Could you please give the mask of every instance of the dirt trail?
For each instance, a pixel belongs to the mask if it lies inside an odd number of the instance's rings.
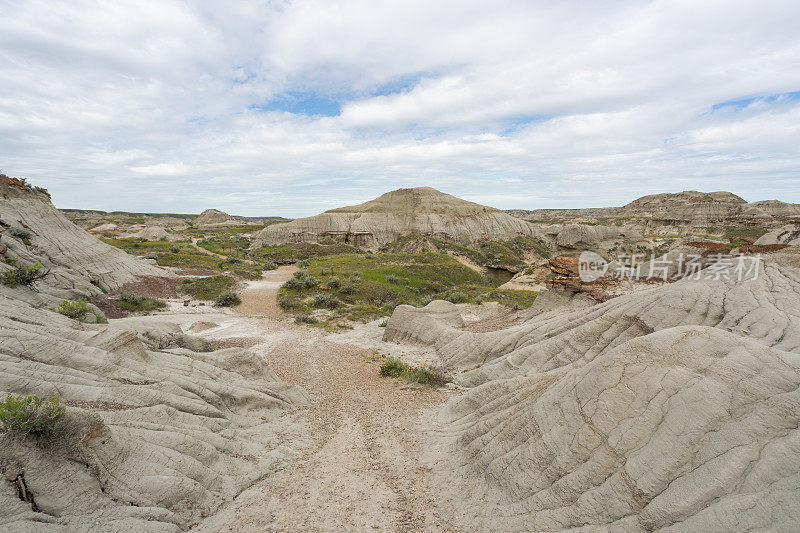
[[[297,269],[293,266],[283,266],[275,270],[265,272],[262,280],[247,283],[247,288],[240,293],[242,303],[234,309],[237,313],[250,316],[261,316],[267,318],[279,318],[285,315],[277,303],[277,291],[283,283],[292,277],[293,273]]]
[[[449,392],[415,386],[378,375],[379,362],[369,350],[328,340],[324,331],[280,319],[281,312],[276,303],[277,290],[282,281],[291,277],[293,266],[265,273],[265,278],[242,292],[243,303],[238,311],[250,315],[261,314],[274,326],[278,319],[289,341],[280,343],[267,357],[270,366],[283,380],[303,386],[310,394],[312,404],[292,414],[300,425],[306,428],[305,437],[297,439],[298,456],[288,461],[285,467],[244,492],[233,502],[198,526],[199,531],[457,531],[451,507],[427,487],[426,468],[419,463],[421,446],[420,417],[447,399]]]

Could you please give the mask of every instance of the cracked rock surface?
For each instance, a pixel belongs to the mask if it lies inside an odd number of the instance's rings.
[[[446,322],[401,308],[388,323],[384,339],[432,346],[443,364],[456,370],[456,383],[468,390],[450,401],[433,417],[426,457],[444,494],[457,501],[464,527],[469,530],[528,531],[698,531],[797,530],[800,525],[800,258],[794,247],[766,259],[759,279],[740,283],[705,280],[685,280],[623,296],[583,309],[547,309],[514,328],[480,334],[458,328],[452,315]]]
[[[42,263],[51,272],[31,287],[0,287],[0,394],[35,394],[45,399],[57,395],[68,408],[64,432],[50,439],[0,432],[0,513],[0,531],[183,531],[268,474],[288,454],[275,435],[285,423],[279,418],[287,409],[307,403],[306,392],[279,379],[260,356],[239,347],[211,351],[207,342],[182,333],[180,327],[132,318],[105,324],[83,324],[50,310],[63,299],[91,296],[136,280],[138,276],[169,275],[166,271],[102,243],[67,221],[42,194],[19,188],[3,188],[0,200],[0,219],[4,223],[2,240],[18,264]],[[9,227],[23,228],[31,233],[27,243],[10,236]]]

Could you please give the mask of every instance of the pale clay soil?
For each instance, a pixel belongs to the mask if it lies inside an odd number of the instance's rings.
[[[286,414],[291,430],[280,436],[293,452],[272,472],[200,524],[195,530],[243,532],[284,531],[458,531],[455,513],[447,501],[441,501],[430,483],[430,471],[421,462],[424,418],[456,392],[449,389],[438,390],[417,386],[378,375],[379,361],[376,352],[363,344],[338,342],[323,330],[295,324],[277,305],[276,298],[279,286],[293,275],[294,266],[266,272],[263,280],[249,283],[242,293],[243,302],[227,320],[227,325],[215,329],[199,324],[200,334],[213,338],[254,336],[254,351],[264,355],[272,369],[285,381],[299,385],[309,392],[310,405]]]

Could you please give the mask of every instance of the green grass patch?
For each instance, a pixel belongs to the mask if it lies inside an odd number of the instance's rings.
[[[146,312],[164,309],[168,306],[165,301],[153,298],[123,293],[119,298],[119,304],[121,309],[130,312]]]
[[[423,367],[418,367],[410,365],[396,358],[389,357],[381,364],[379,372],[382,376],[400,378],[410,382],[433,386],[440,386],[449,381],[446,377],[434,369]]]
[[[197,241],[197,245],[214,253],[225,255],[232,255],[236,257],[246,257],[252,240],[239,234],[224,234],[222,235],[213,235]]]
[[[156,255],[157,264],[161,266],[190,268],[193,267],[205,268],[213,270],[224,270],[220,258],[200,252],[193,253],[161,253]]]
[[[100,237],[101,241],[135,255],[144,255],[155,252],[168,252],[177,253],[190,251],[193,249],[190,245],[163,240],[159,241],[148,241],[137,238],[123,238],[125,239]]]
[[[207,238],[212,237],[228,237],[245,234],[253,234],[270,225],[275,223],[286,222],[284,221],[275,221],[271,222],[254,224],[248,224],[226,228],[201,229],[195,227],[191,227],[181,231],[179,233],[193,237]]]
[[[223,293],[231,291],[234,287],[236,283],[233,277],[226,275],[218,275],[208,277],[189,280],[184,280],[178,287],[179,291],[199,300],[215,300],[220,297]]]
[[[255,260],[270,262],[277,264],[292,264],[301,261],[319,257],[341,254],[356,254],[361,252],[358,248],[343,244],[288,243],[279,245],[265,246],[255,250],[251,254]]]
[[[452,241],[431,236],[409,235],[398,238],[395,242],[385,245],[381,250],[385,252],[402,252],[417,243],[428,243],[441,252],[445,252],[464,257],[481,266],[493,268],[507,268],[511,270],[519,270],[525,266],[525,256],[532,253],[544,258],[550,257],[550,252],[546,244],[539,239],[531,236],[522,236],[506,241],[486,241],[470,246]]]
[[[347,254],[321,257],[311,260],[308,269],[299,271],[279,290],[279,303],[285,311],[308,314],[314,309],[335,309],[340,316],[352,321],[366,321],[391,314],[395,307],[400,304],[423,306],[435,298],[461,302],[497,301],[510,307],[521,308],[530,306],[535,299],[537,292],[497,289],[497,281],[485,277],[448,255],[425,252],[418,254]],[[333,277],[340,281],[329,283]]]

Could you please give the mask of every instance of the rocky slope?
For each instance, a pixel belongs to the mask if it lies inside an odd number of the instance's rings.
[[[433,346],[442,364],[457,369],[457,382],[470,390],[450,402],[438,413],[427,456],[445,493],[464,502],[460,509],[470,529],[503,531],[606,530],[642,531],[795,530],[800,526],[800,255],[796,246],[768,256],[759,279],[736,283],[710,279],[684,280],[616,298],[585,309],[545,311],[522,324],[497,332],[475,333],[457,328],[458,317],[438,303],[434,314],[399,306],[385,330],[384,339]]]
[[[0,241],[5,249],[2,255],[7,260],[0,263],[0,271],[11,270],[11,262],[20,265],[39,263],[50,273],[44,282],[47,288],[65,295],[73,293],[92,295],[101,294],[103,290],[114,290],[134,280],[139,276],[167,276],[171,274],[166,270],[131,256],[116,248],[106,245],[72,223],[59,211],[55,209],[46,195],[15,183],[11,180],[4,180],[0,185]],[[30,234],[25,239],[14,234]]]
[[[533,226],[493,208],[462,200],[427,187],[394,190],[364,204],[334,209],[313,217],[298,219],[288,223],[269,226],[256,235],[254,247],[289,242],[317,242],[328,239],[373,249],[395,240],[400,236],[412,234],[430,235],[467,243],[483,239],[506,240],[522,235],[534,235],[535,230]]]
[[[0,183],[0,216],[6,260],[19,265],[41,263],[50,273],[30,287],[0,285],[0,394],[35,394],[45,398],[58,395],[67,407],[66,427],[58,436],[47,439],[0,431],[0,469],[5,479],[0,485],[0,531],[182,531],[264,476],[282,456],[280,450],[265,451],[281,423],[277,417],[288,408],[307,402],[305,392],[278,379],[259,356],[238,347],[209,352],[209,344],[183,333],[179,327],[161,320],[121,319],[107,325],[82,323],[52,311],[65,298],[88,297],[146,276],[166,275],[170,273],[100,242],[65,219],[42,194],[12,179]],[[0,270],[7,271],[13,266],[3,261]]]

